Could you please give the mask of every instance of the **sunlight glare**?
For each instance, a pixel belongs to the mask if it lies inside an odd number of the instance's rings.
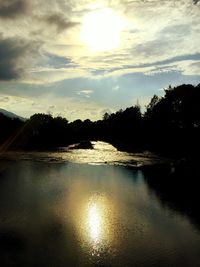
[[[88,219],[89,225],[89,230],[91,238],[94,241],[99,241],[101,229],[101,217],[97,207],[94,203],[89,209]]]
[[[83,18],[81,34],[81,38],[82,42],[86,44],[92,51],[107,51],[112,50],[120,46],[121,33],[125,26],[125,22],[124,18],[119,15],[109,8],[105,8],[100,10],[90,12]]]
[[[113,244],[115,224],[113,222],[113,211],[112,204],[107,196],[103,195],[96,194],[92,194],[82,201],[83,206],[79,209],[80,213],[80,217],[77,221],[77,223],[79,234],[79,239],[83,247],[89,254],[93,258],[99,258],[109,247],[111,250]]]

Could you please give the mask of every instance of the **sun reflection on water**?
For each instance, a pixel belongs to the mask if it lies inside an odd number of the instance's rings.
[[[112,213],[111,204],[108,199],[104,196],[93,195],[84,205],[82,210],[81,226],[82,245],[84,246],[84,250],[86,249],[93,261],[94,260],[100,259],[103,255],[107,254],[112,246],[112,227],[111,229],[112,221]]]
[[[96,203],[92,203],[88,210],[88,228],[91,239],[95,242],[101,241],[100,240],[101,236],[102,224],[102,218],[100,212]]]

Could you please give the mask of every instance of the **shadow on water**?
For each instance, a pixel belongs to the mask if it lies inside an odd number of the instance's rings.
[[[0,175],[0,266],[13,266],[26,267],[33,266],[44,267],[55,266],[61,267],[65,266],[66,262],[70,262],[71,266],[76,266],[80,264],[80,253],[79,249],[76,245],[78,242],[71,223],[64,224],[52,211],[50,206],[57,201],[64,190],[61,185],[55,186],[55,179],[59,172],[60,166],[56,165],[53,168],[47,164],[29,163],[12,163],[12,167],[8,163],[1,164]]]
[[[188,161],[187,163],[183,160],[178,163],[175,168],[169,168],[169,166],[157,166],[149,167],[144,170],[145,179],[150,189],[151,190],[156,193],[157,196],[160,200],[164,207],[169,207],[169,208],[178,212],[183,215],[188,217],[198,230],[200,230],[200,222],[199,205],[200,201],[199,186],[200,172],[199,165],[199,161]]]

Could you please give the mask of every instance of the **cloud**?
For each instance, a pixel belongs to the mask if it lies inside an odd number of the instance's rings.
[[[146,59],[155,58],[161,58],[164,56],[172,57],[173,56],[177,56],[178,51],[180,51],[179,54],[183,54],[182,50],[185,50],[185,47],[189,46],[192,39],[192,26],[189,24],[176,24],[172,23],[172,24],[165,26],[153,35],[153,38],[145,38],[145,41],[141,42],[133,47],[132,49],[131,47],[131,53],[142,56],[142,57]],[[194,43],[196,39],[197,38],[194,38]]]
[[[0,81],[6,81],[18,79],[21,77],[23,77],[26,72],[27,66],[30,65],[31,58],[32,57],[30,56],[37,52],[38,44],[33,42],[32,43],[18,38],[3,38],[0,34]],[[29,62],[26,62],[28,58]]]
[[[166,59],[161,61],[157,61],[152,63],[142,64],[139,66],[137,67],[142,67],[157,66],[164,65],[177,62],[186,61],[192,61],[190,60],[196,61],[200,60],[200,53],[196,53],[198,54],[188,54],[174,57]],[[135,65],[134,67],[136,67]]]
[[[10,96],[1,96],[0,98],[0,102],[1,104],[4,103],[8,102],[10,98],[8,97]]]
[[[93,90],[87,89],[83,90],[82,90],[77,93],[78,95],[83,96],[89,98],[93,92]]]
[[[146,63],[134,64],[127,65],[125,64],[121,66],[107,69],[101,70],[102,73],[104,73],[104,77],[113,76],[120,76],[125,74],[126,73],[137,73],[139,72],[148,74],[154,72],[155,74],[157,70],[158,74],[159,72],[180,71],[182,62],[189,62],[191,65],[191,62],[196,62],[200,60],[200,53],[196,53],[198,54],[189,54],[173,57],[158,61],[154,61]]]
[[[32,83],[46,83],[83,76],[98,78],[102,77],[123,69],[123,72],[137,71],[153,67],[153,64],[160,65],[170,64],[172,63],[162,62],[188,53],[188,47],[191,47],[191,53],[198,53],[198,32],[195,36],[193,20],[199,18],[195,12],[191,18],[186,9],[188,3],[192,4],[192,0],[184,0],[180,5],[176,0],[174,7],[171,3],[175,0],[168,0],[161,2],[160,0],[130,1],[126,0],[110,1],[106,0],[101,4],[101,8],[105,5],[109,6],[119,13],[125,16],[130,25],[122,36],[122,45],[118,50],[105,53],[93,54],[81,43],[80,36],[80,28],[82,19],[88,11],[90,6],[95,4],[90,0],[85,1],[81,0],[77,3],[76,1],[53,0],[41,2],[34,0],[31,3],[31,12],[24,15],[23,20],[13,20],[0,25],[0,30],[5,38],[13,39],[13,46],[18,49],[24,45],[15,42],[16,39],[24,39],[29,48],[25,47],[26,54],[30,54],[30,59],[26,56],[27,62],[24,59],[25,57],[22,51],[20,56],[16,56],[9,60],[4,69],[1,66],[1,72],[0,79],[5,80],[20,79],[26,72],[26,78],[23,82]],[[17,2],[21,6],[21,12],[27,11],[28,0],[0,0],[0,8],[14,9]],[[42,48],[37,51],[31,52],[29,50],[32,44],[32,40],[43,42]],[[159,18],[159,24],[156,22]],[[196,32],[198,28],[196,23]],[[128,8],[120,8],[123,6]],[[193,9],[198,9],[193,6]],[[32,62],[33,57],[35,62]]]
[[[0,18],[7,19],[15,18],[16,17],[20,16],[25,13],[26,13],[27,9],[27,2],[23,0],[1,0],[0,3]]]
[[[115,85],[112,89],[112,91],[118,91],[120,89],[119,85]]]
[[[0,92],[9,95],[25,97],[32,101],[26,101],[21,98],[9,99],[5,96],[1,101],[10,110],[24,116],[37,112],[46,112],[50,111],[54,114],[61,114],[69,118],[97,118],[102,110],[109,108],[114,111],[132,104],[134,99],[145,99],[152,96],[158,89],[173,83],[179,84],[183,82],[194,83],[199,80],[200,68],[200,55],[199,44],[200,34],[199,7],[200,1],[192,0],[106,0],[95,2],[91,0],[70,1],[62,0],[0,0]],[[121,34],[121,46],[113,51],[93,53],[81,40],[80,34],[82,18],[90,11],[107,7],[112,8],[118,15],[124,17],[127,22],[127,27]]]
[[[79,66],[75,64],[74,64],[71,59],[66,57],[60,56],[54,54],[48,53],[42,54],[38,62],[38,66],[43,67],[53,68],[57,69],[70,68],[75,68]]]
[[[54,13],[56,14],[52,14],[46,17],[45,20],[48,24],[55,26],[58,32],[62,32],[62,31],[75,26],[79,24],[80,23],[70,21],[61,13]]]
[[[180,69],[182,68],[184,75],[196,75],[200,76],[200,61],[195,62],[191,61],[187,62],[188,61],[184,62],[183,62],[180,67]]]
[[[20,58],[24,53],[26,49],[26,45],[22,44],[21,44],[15,39],[0,39],[0,80],[9,80],[16,79],[20,77],[22,71],[21,67],[18,66],[18,61]]]
[[[185,35],[189,35],[191,31],[191,25],[187,24],[173,24],[175,25],[171,24],[173,25],[169,25],[164,28],[160,31],[160,34],[162,37],[165,36],[171,39],[173,39],[175,37],[185,37]]]
[[[60,69],[54,68],[41,68],[36,67],[36,68],[32,70],[32,71],[24,82],[26,82],[30,84],[46,84],[46,85],[64,80],[68,79],[70,80],[71,79],[83,77],[89,77],[90,75],[90,73],[80,68],[74,69],[76,68],[71,67],[67,68],[58,68]]]
[[[50,104],[49,109],[54,109],[55,107],[55,105],[51,105]]]

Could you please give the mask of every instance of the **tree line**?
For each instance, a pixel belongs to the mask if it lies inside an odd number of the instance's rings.
[[[0,113],[0,138],[1,150],[11,149],[36,150],[53,149],[59,147],[64,147],[70,144],[79,142],[83,140],[100,140],[109,142],[121,150],[131,151],[148,150],[167,155],[198,155],[200,147],[200,84],[196,86],[185,84],[173,88],[170,86],[165,91],[164,96],[160,97],[156,95],[153,96],[144,113],[142,113],[139,104],[110,114],[106,112],[102,119],[94,122],[88,119],[83,121],[79,119],[71,122],[64,118],[60,117],[53,117],[48,114],[35,114],[25,121],[16,118],[12,119]]]

